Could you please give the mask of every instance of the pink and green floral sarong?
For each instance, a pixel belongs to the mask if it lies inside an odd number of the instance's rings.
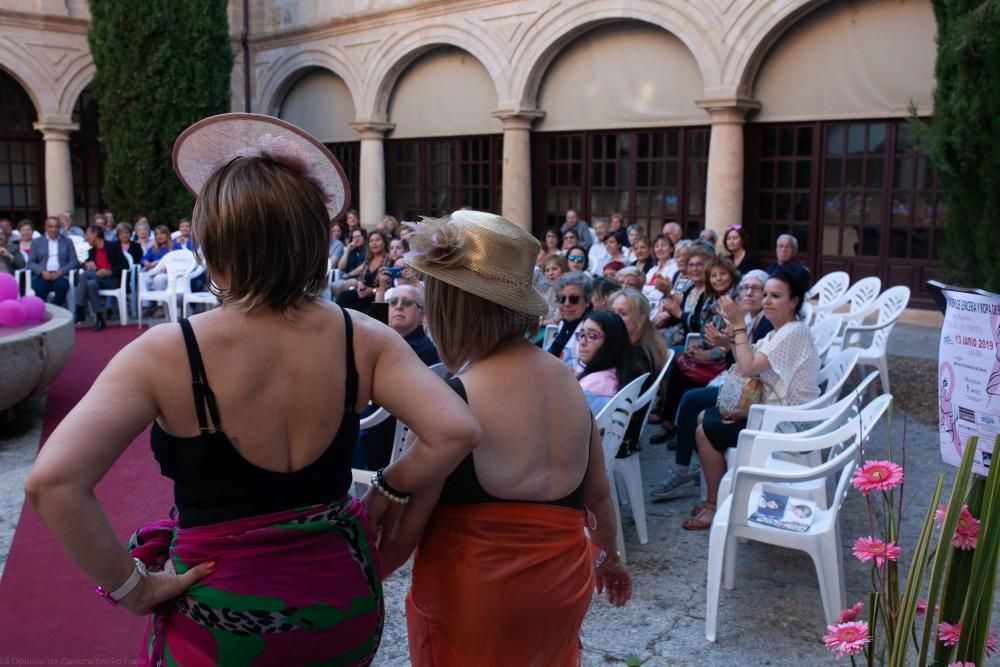
[[[216,569],[177,598],[157,609],[151,618],[139,664],[192,666],[213,664],[252,665],[368,665],[372,660],[380,642],[384,618],[383,599],[378,558],[362,506],[356,499],[345,498],[337,502],[191,528],[178,528],[175,520],[161,521],[140,529],[129,543],[130,550],[153,570],[163,565],[168,556],[179,574],[202,562],[215,561]]]

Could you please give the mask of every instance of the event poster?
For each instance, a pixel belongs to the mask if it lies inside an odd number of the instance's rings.
[[[944,462],[956,466],[960,463],[964,445],[972,435],[979,438],[972,471],[985,477],[989,468],[997,434],[1000,430],[1000,317],[1000,296],[978,290],[974,292],[945,287],[941,292],[947,304],[940,343],[938,384],[939,396],[940,451]]]

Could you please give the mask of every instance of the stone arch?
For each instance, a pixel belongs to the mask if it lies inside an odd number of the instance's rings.
[[[34,63],[19,56],[17,52],[11,49],[0,40],[0,67],[12,77],[24,90],[35,107],[37,117],[40,122],[48,115],[58,113],[58,105],[47,74]]]
[[[260,84],[255,95],[255,111],[277,116],[284,98],[301,76],[311,69],[320,67],[343,79],[357,107],[360,93],[360,87],[354,71],[347,60],[338,53],[316,48],[311,48],[306,50],[298,51],[287,57],[278,61],[259,79]]]
[[[448,46],[459,48],[473,57],[485,68],[497,90],[498,100],[502,97],[498,82],[502,81],[503,59],[483,38],[482,33],[476,35],[471,29],[443,25],[430,28],[420,28],[398,38],[393,37],[390,46],[375,59],[376,69],[367,73],[366,80],[374,82],[371,87],[366,88],[364,97],[358,100],[357,107],[359,114],[365,113],[373,120],[386,119],[390,96],[400,76],[406,68],[421,56],[437,47]]]
[[[660,28],[678,38],[692,54],[701,74],[705,88],[715,87],[720,79],[721,68],[719,55],[714,46],[713,31],[706,17],[694,9],[694,5],[685,5],[682,10],[669,3],[646,0],[626,4],[605,0],[596,0],[569,6],[566,10],[539,23],[528,34],[514,64],[508,105],[535,109],[542,80],[549,67],[563,49],[578,36],[602,24],[631,20],[647,23]]]
[[[68,71],[65,82],[60,92],[58,102],[58,114],[67,117],[71,116],[77,100],[85,88],[92,82],[96,72],[96,67],[89,53],[80,56]]]
[[[734,52],[737,57],[727,62],[722,75],[722,84],[734,87],[741,94],[749,96],[752,92],[754,82],[762,64],[769,52],[785,32],[813,10],[833,0],[786,0],[782,2],[767,3],[769,7],[760,6],[739,31],[739,41],[746,43],[747,47]]]

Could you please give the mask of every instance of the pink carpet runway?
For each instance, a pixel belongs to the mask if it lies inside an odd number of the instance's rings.
[[[113,608],[93,593],[94,586],[66,555],[29,506],[24,505],[0,585],[0,661],[4,664],[133,664],[140,649],[146,619],[134,616],[123,608]],[[161,477],[148,445],[148,429],[132,443],[95,491],[122,542],[140,525],[166,516],[173,502],[169,482]],[[140,333],[135,327],[111,327],[100,333],[79,329],[71,361],[50,389],[42,433],[42,443],[69,411],[81,399],[110,359]]]

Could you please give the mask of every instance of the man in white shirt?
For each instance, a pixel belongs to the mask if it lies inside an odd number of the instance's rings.
[[[604,241],[609,231],[609,226],[608,221],[602,218],[594,218],[593,223],[592,230],[596,238],[595,242],[590,248],[588,252],[588,271],[595,275],[601,275],[604,265],[612,259],[604,245]]]
[[[33,240],[28,259],[28,267],[32,274],[32,288],[43,301],[47,298],[49,291],[54,292],[54,305],[66,307],[66,295],[69,288],[68,273],[78,266],[74,244],[67,238],[59,235],[59,220],[55,217],[48,217],[45,221],[45,236]]]

